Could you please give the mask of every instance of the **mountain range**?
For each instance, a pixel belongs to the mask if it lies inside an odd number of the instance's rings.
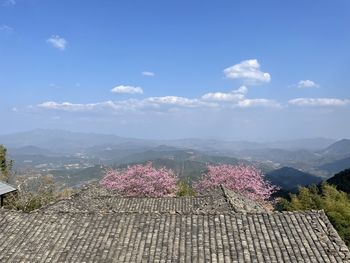
[[[308,173],[303,172],[298,170],[291,167],[283,167],[279,169],[277,169],[266,174],[265,177],[268,181],[286,191],[291,192],[295,192],[297,191],[299,187],[306,186],[313,184],[319,184],[322,180],[321,178]]]
[[[350,167],[350,140],[344,139],[337,141],[330,139],[319,138],[272,142],[225,141],[209,139],[148,140],[122,137],[115,135],[71,132],[63,130],[50,130],[38,129],[30,131],[5,135],[0,135],[0,144],[4,144],[9,150],[9,155],[15,162],[15,168],[21,171],[34,170],[46,173],[51,173],[68,178],[76,178],[75,183],[85,178],[90,180],[101,175],[99,169],[91,169],[95,167],[111,166],[120,167],[134,163],[143,163],[151,160],[155,165],[165,166],[174,170],[178,174],[190,180],[197,179],[205,169],[207,163],[226,163],[235,164],[241,162],[254,164],[268,174],[271,180],[279,179],[278,183],[285,188],[289,186],[293,188],[297,185],[304,185],[308,179],[315,181],[314,175],[324,178],[329,178],[337,172]],[[296,180],[295,185],[283,176],[292,177]],[[80,177],[79,173],[88,174]],[[267,173],[281,168],[271,174]]]

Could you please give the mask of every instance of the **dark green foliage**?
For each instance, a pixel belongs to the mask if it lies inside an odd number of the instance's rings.
[[[311,186],[307,188],[303,187],[299,189],[299,193],[291,196],[291,200],[281,199],[277,205],[276,209],[292,211],[296,210],[309,210],[313,209],[318,210],[324,210],[329,219],[335,228],[349,247],[350,243],[350,198],[348,194],[344,192],[337,190],[335,186],[330,185],[324,182],[320,187],[315,186]]]
[[[330,184],[336,185],[337,189],[345,192],[349,194],[350,194],[350,168],[343,171],[342,171],[335,175],[331,178],[326,181]]]
[[[318,167],[321,170],[327,171],[333,174],[336,173],[337,173],[345,169],[350,168],[350,157],[349,157],[342,159],[334,161],[333,161],[329,163],[324,164]]]
[[[278,169],[268,173],[264,177],[273,184],[278,186],[283,191],[287,191],[296,192],[298,191],[298,187],[303,186],[320,183],[322,180],[321,178],[308,173],[306,173],[291,167],[285,167]]]
[[[7,155],[7,149],[2,145],[0,145],[0,181],[2,181],[9,182],[10,178],[10,174],[12,167],[13,163],[12,160],[8,160]]]
[[[195,196],[196,193],[195,192],[193,189],[190,184],[184,181],[179,181],[177,184],[177,189],[176,196],[182,197],[185,196]]]

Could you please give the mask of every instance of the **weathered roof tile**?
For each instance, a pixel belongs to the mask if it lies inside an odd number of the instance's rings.
[[[350,252],[332,226],[323,211],[269,213],[259,204],[224,188],[213,189],[204,196],[177,198],[130,198],[120,197],[95,185],[84,189],[69,199],[60,201],[30,214],[0,209],[0,262],[111,262],[350,262]]]
[[[259,262],[350,262],[350,255],[343,242],[338,237],[332,238],[334,229],[328,225],[328,220],[322,211],[283,213],[248,213],[196,214],[181,214],[123,213],[75,213],[51,214],[40,212],[27,214],[2,210],[0,214],[0,240],[7,240],[0,243],[0,262],[140,262],[144,261],[153,262]]]
[[[239,194],[222,187],[212,189],[202,195],[191,197],[163,197],[159,198],[135,197],[122,197],[95,185],[91,185],[78,192],[70,198],[56,202],[42,209],[47,212],[95,212],[138,213],[207,213],[230,212],[266,212],[266,210],[261,204]]]

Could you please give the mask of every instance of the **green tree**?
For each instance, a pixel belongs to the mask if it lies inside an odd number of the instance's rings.
[[[279,210],[295,211],[296,210],[309,210],[314,209],[319,210],[323,209],[328,217],[330,221],[348,246],[350,245],[350,198],[348,194],[344,192],[337,190],[335,186],[323,183],[319,189],[317,186],[304,187],[300,188],[298,194],[292,195],[290,201],[283,199],[279,202],[277,206]]]
[[[2,145],[0,145],[0,180],[2,181],[9,182],[10,178],[10,175],[13,164],[13,162],[12,160],[8,160],[7,155],[7,149]]]

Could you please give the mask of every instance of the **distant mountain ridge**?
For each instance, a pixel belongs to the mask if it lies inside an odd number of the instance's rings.
[[[97,165],[119,165],[144,162],[150,160],[160,164],[165,163],[170,167],[178,169],[185,163],[190,167],[198,167],[198,171],[202,171],[203,163],[228,163],[233,164],[239,162],[253,163],[267,172],[282,167],[290,167],[326,178],[347,167],[350,160],[350,140],[344,139],[335,142],[331,139],[320,138],[270,142],[228,141],[192,138],[171,140],[149,140],[133,138],[126,138],[115,135],[73,132],[62,130],[55,130],[37,129],[31,131],[5,135],[0,135],[0,144],[4,144],[9,150],[9,156],[15,160],[15,165],[22,168],[35,167],[43,167],[47,170],[60,167],[69,169],[75,163],[81,168]]]
[[[338,173],[326,181],[329,183],[335,185],[338,189],[347,193],[350,194],[350,169],[346,169]]]
[[[130,141],[142,143],[146,143],[146,140],[125,138],[119,136],[113,135],[109,135],[90,133],[83,133],[73,132],[62,130],[35,129],[27,132],[23,132],[5,135],[0,135],[0,144],[4,144],[10,148],[18,148],[26,146],[35,146],[40,148],[49,149],[53,151],[62,152],[70,152],[74,150],[86,148],[104,144],[118,144],[128,142]]]
[[[350,168],[350,157],[349,157],[342,159],[338,160],[328,163],[324,164],[320,166],[319,165],[319,169],[323,170],[328,171],[331,173],[337,173],[343,170]]]
[[[322,180],[321,178],[308,173],[303,172],[299,170],[295,169],[291,167],[283,167],[281,168],[273,171],[266,174],[265,177],[268,180],[273,184],[279,186],[282,190],[289,191],[293,191],[297,190],[299,186],[305,186],[313,184],[319,184]]]
[[[350,156],[350,139],[343,139],[334,143],[325,149],[321,151],[320,150],[320,154],[325,155],[344,156]]]
[[[306,139],[299,139],[295,140],[279,141],[266,143],[266,145],[270,148],[288,149],[291,150],[301,150],[301,149],[313,151],[321,150],[326,148],[336,142],[336,140],[335,139],[323,138],[310,138]]]
[[[25,132],[21,132],[10,134],[0,135],[0,144],[5,144],[7,147],[16,148],[27,146],[33,146],[41,148],[50,149],[68,150],[75,149],[92,147],[100,145],[129,143],[145,145],[149,146],[162,145],[184,148],[189,148],[202,151],[213,151],[217,150],[224,151],[231,151],[252,150],[272,148],[285,149],[291,150],[300,149],[312,150],[317,148],[322,149],[334,142],[335,140],[324,138],[305,139],[270,142],[230,141],[207,139],[190,138],[171,140],[153,140],[132,138],[128,138],[115,135],[107,134],[85,133],[54,129],[36,129]]]

